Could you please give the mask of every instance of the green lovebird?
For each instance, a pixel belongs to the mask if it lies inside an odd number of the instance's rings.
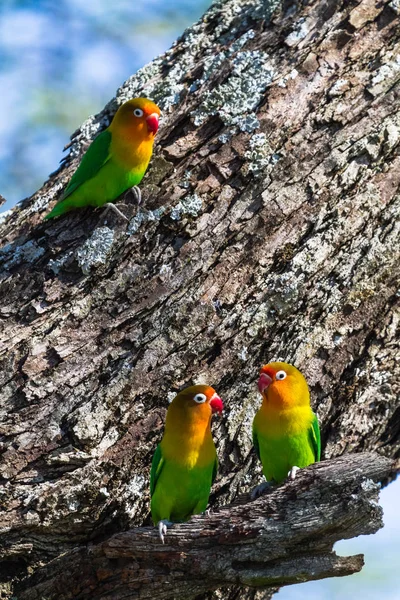
[[[263,399],[262,405],[256,414],[253,423],[253,442],[257,455],[261,461],[265,477],[268,482],[280,483],[289,476],[294,480],[297,470],[319,461],[321,453],[320,431],[317,419],[310,406],[310,395],[306,380],[299,370],[289,364],[282,362],[274,362],[262,367],[258,383],[258,387]],[[254,489],[252,493],[253,498],[259,495],[268,484],[262,484]]]
[[[206,385],[197,385],[189,387],[178,393],[169,406],[167,413],[164,435],[155,452],[152,463],[150,479],[151,509],[153,522],[158,528],[160,537],[163,543],[168,524],[186,521],[193,515],[201,513],[206,510],[211,487],[217,472],[218,462],[210,427],[213,412],[222,413],[223,403],[213,388]]]
[[[72,210],[89,206],[98,207],[112,202],[125,191],[130,188],[135,188],[140,202],[140,193],[136,187],[143,178],[152,154],[154,138],[158,128],[160,110],[158,106],[146,98],[135,98],[123,104],[116,113],[109,127],[97,136],[86,151],[78,168],[72,177],[62,196],[52,210],[45,218],[48,219],[59,216]]]

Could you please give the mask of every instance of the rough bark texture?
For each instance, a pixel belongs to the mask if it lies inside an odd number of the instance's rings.
[[[279,487],[257,501],[223,508],[208,516],[196,517],[186,524],[173,526],[167,534],[166,545],[162,545],[154,528],[139,528],[115,535],[98,545],[74,550],[47,565],[17,587],[16,592],[20,600],[95,600],[104,598],[153,599],[187,598],[232,583],[259,587],[285,585],[328,576],[343,576],[359,571],[363,565],[363,556],[339,557],[331,550],[337,540],[375,532],[382,524],[382,511],[377,503],[379,487],[374,481],[388,476],[392,469],[392,461],[374,454],[355,454],[318,464],[302,472],[295,481]]]
[[[399,2],[339,1],[282,2],[229,0],[217,4],[166,53],[126,82],[101,114],[88,120],[73,137],[69,156],[42,189],[0,219],[0,254],[1,516],[1,580],[5,596],[11,595],[14,583],[66,551],[86,553],[87,544],[131,527],[148,523],[148,482],[150,459],[160,437],[168,398],[181,387],[204,380],[215,386],[227,405],[226,417],[214,427],[221,468],[210,503],[215,506],[225,505],[255,482],[260,470],[251,452],[251,421],[259,402],[255,384],[260,365],[277,357],[296,364],[307,377],[321,425],[325,458],[372,449],[393,458],[399,454],[399,364],[395,357],[398,346],[400,71]],[[88,141],[107,124],[121,101],[144,94],[159,102],[164,114],[154,159],[142,187],[145,200],[139,209],[128,203],[123,210],[132,217],[129,226],[88,209],[45,224],[42,220],[76,167]],[[232,589],[224,597],[239,597]]]
[[[331,547],[337,540],[374,532],[382,526],[382,511],[377,502],[379,487],[374,481],[390,475],[393,462],[375,454],[355,454],[316,465],[300,474],[296,481],[277,488],[259,500],[224,508],[209,516],[193,518],[190,523],[175,526],[168,532],[165,547],[161,543],[154,528],[139,528],[115,535],[98,545],[74,550],[49,564],[19,586],[16,591],[20,600],[34,600],[41,598],[60,600],[95,600],[103,598],[186,598],[232,583],[260,587],[292,584],[311,579],[347,575],[360,570],[364,564],[362,555],[347,557],[336,556]]]

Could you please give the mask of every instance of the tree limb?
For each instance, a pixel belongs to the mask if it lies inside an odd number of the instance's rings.
[[[379,484],[373,483],[389,476],[393,469],[393,461],[370,453],[350,455],[320,463],[299,472],[295,481],[279,486],[255,501],[237,502],[205,516],[194,517],[187,524],[175,524],[168,532],[165,545],[161,545],[156,528],[144,527],[117,534],[94,546],[79,548],[53,561],[17,587],[19,600],[90,600],[152,598],[164,599],[192,597],[225,585],[238,584],[254,587],[275,587],[326,577],[350,575],[363,567],[363,556],[339,557],[331,549],[338,540],[376,532],[382,525],[382,511],[378,504]]]

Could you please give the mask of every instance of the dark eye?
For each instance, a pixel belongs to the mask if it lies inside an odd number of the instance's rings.
[[[277,372],[275,378],[280,381],[285,379],[287,377],[287,373],[284,371],[282,370]]]
[[[143,111],[141,109],[137,108],[134,111],[134,116],[139,117],[139,118],[143,116]]]
[[[207,398],[205,397],[207,396],[201,393],[199,393],[195,395],[194,398],[193,398],[195,402],[200,404],[205,402]]]

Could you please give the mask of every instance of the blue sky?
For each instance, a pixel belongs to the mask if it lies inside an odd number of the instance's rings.
[[[139,68],[166,50],[181,32],[201,16],[212,0],[38,0],[0,0],[0,192],[8,201],[1,211],[12,207],[15,203],[36,191],[57,166],[63,155],[62,150],[70,135],[88,116],[101,110],[122,83]],[[374,536],[366,536],[338,544],[337,551],[344,554],[363,552],[366,556],[366,565],[360,575],[286,587],[279,593],[278,600],[345,600],[359,595],[364,600],[399,600],[397,567],[400,563],[400,522],[398,515],[400,484],[399,480],[382,491],[386,527]]]

